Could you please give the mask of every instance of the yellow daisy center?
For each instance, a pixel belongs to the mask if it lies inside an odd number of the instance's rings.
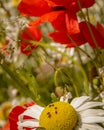
[[[71,130],[75,127],[77,120],[77,114],[75,110],[69,103],[63,102],[54,102],[56,103],[49,104],[42,112],[40,116],[40,118],[39,123],[40,127],[44,127],[47,130]]]

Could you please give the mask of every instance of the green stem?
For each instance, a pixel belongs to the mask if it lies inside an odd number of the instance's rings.
[[[28,88],[28,84],[24,83],[23,80],[20,79],[17,73],[12,70],[7,64],[4,60],[3,61],[0,65],[6,73],[10,76],[14,83],[14,85],[15,83],[17,87],[20,92],[24,94],[24,95],[29,97],[33,99],[34,101],[36,98],[36,97]],[[2,59],[5,57],[1,54],[0,53],[0,58]]]
[[[61,69],[62,68],[57,68],[54,75],[54,82],[56,87],[58,87],[59,86],[57,82],[57,77],[58,73]]]
[[[86,55],[93,63],[96,67],[97,69],[97,64],[96,63],[89,54],[78,46],[77,45],[75,41],[74,42],[74,38],[73,40],[72,38],[68,33],[68,36],[71,41],[77,49],[78,49],[85,54],[86,54]]]
[[[57,68],[56,72],[55,70],[54,78],[55,86],[58,87],[59,86],[57,82],[58,73],[61,72],[63,73],[61,74],[64,74],[68,79],[69,81],[69,77],[71,81],[72,82],[75,93],[78,98],[79,96],[79,94],[77,86],[75,84],[71,78],[72,77],[70,77],[67,75],[62,71],[62,68]]]
[[[87,19],[90,24],[90,20],[88,8],[86,9],[87,15]]]
[[[82,66],[77,62],[73,59],[74,58],[68,55],[64,52],[62,52],[58,50],[56,50],[58,49],[54,47],[44,43],[40,42],[39,43],[35,41],[31,41],[31,43],[35,45],[39,45],[45,48],[50,48],[50,49],[55,51],[63,55],[64,56],[65,56],[73,62],[71,63],[73,63],[78,66],[83,75],[83,76],[85,80],[86,87],[85,88],[85,92],[87,96],[89,92],[89,84],[88,79],[84,70]]]

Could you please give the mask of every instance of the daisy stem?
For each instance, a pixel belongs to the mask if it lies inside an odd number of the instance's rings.
[[[50,48],[50,49],[55,51],[63,55],[64,56],[66,56],[69,60],[73,61],[71,62],[74,63],[78,68],[79,66],[79,68],[82,73],[85,80],[86,87],[85,85],[85,92],[87,96],[89,93],[89,84],[87,76],[84,69],[83,68],[80,64],[73,59],[74,58],[70,56],[64,52],[59,51],[61,50],[56,50],[58,49],[42,42],[39,42],[39,43],[35,41],[30,41],[31,43],[35,45],[39,45],[45,48]]]

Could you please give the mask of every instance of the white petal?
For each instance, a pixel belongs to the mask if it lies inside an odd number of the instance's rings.
[[[33,118],[37,118],[35,119],[39,120],[40,115],[44,108],[39,106],[40,105],[34,105],[30,107],[28,107],[28,109],[23,112],[23,113],[19,115],[19,120],[21,120],[22,121],[24,116],[28,116]]]
[[[85,110],[78,113],[82,116],[80,117],[84,116],[82,117],[87,116],[104,116],[104,110],[100,109],[89,109]]]
[[[28,109],[34,109],[32,110],[36,109],[40,111],[41,111],[45,108],[38,105],[35,104],[35,105],[28,107]]]
[[[25,127],[30,128],[39,127],[39,122],[36,122],[33,120],[34,121],[30,120],[25,121],[27,120],[23,121],[25,122],[18,122],[17,125],[18,123],[18,128]]]
[[[77,111],[81,111],[91,108],[99,106],[103,106],[104,104],[103,102],[87,102],[84,104],[78,108],[77,107]]]
[[[104,128],[103,128],[100,126],[96,124],[82,124],[82,128],[86,130],[104,130]]]
[[[60,99],[60,101],[64,102],[68,102],[68,99],[72,98],[72,96],[70,92],[68,92],[65,96],[61,96]]]
[[[85,117],[81,118],[82,123],[104,123],[104,117],[96,116],[88,116],[90,117]]]
[[[77,108],[90,99],[89,96],[83,96],[75,98],[71,101],[70,105],[71,104],[75,109]]]

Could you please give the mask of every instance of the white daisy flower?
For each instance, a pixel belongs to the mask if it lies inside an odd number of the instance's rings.
[[[35,130],[39,128],[39,127],[43,130],[43,129],[50,130],[104,130],[104,129],[100,124],[104,123],[104,110],[100,108],[104,105],[104,103],[103,102],[99,102],[91,101],[90,97],[88,96],[82,96],[73,99],[70,104],[61,99],[61,101],[49,104],[48,106],[44,108],[39,106],[35,104],[36,105],[31,106],[21,114],[19,115],[17,125],[18,123],[18,130],[24,130],[24,128],[30,128],[31,130]],[[31,117],[31,119],[24,119],[25,116]],[[69,98],[68,96],[67,98]],[[67,101],[66,99],[65,101]]]

